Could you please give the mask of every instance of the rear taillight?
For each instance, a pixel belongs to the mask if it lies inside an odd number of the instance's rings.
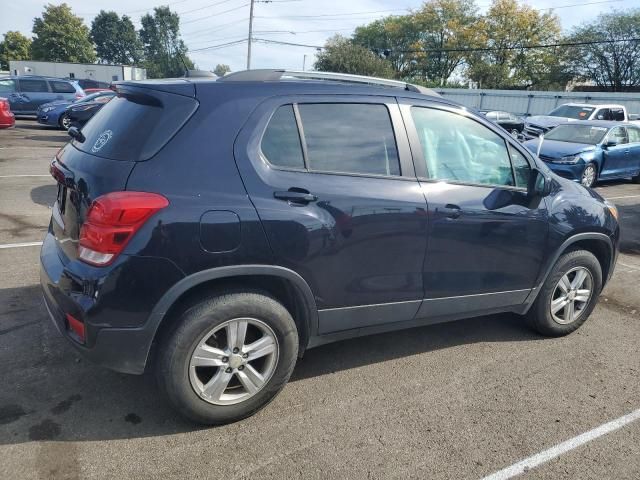
[[[80,99],[86,96],[84,93],[76,92],[75,97],[76,99]]]
[[[91,204],[85,221],[81,229],[78,251],[79,258],[86,263],[97,266],[104,266],[110,264],[124,248],[129,241],[152,215],[170,204],[164,196],[155,193],[122,191],[110,193],[99,197]]]

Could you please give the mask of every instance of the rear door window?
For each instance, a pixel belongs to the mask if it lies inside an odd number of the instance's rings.
[[[34,93],[47,92],[49,91],[48,86],[46,80],[30,79],[19,79],[20,92]]]
[[[635,127],[628,127],[627,130],[628,131],[629,143],[640,143],[640,129]]]
[[[59,81],[49,81],[51,88],[54,93],[75,93],[75,89],[69,82]]]
[[[153,90],[143,91],[128,91],[120,94],[107,103],[81,130],[86,140],[82,142],[74,140],[73,145],[83,152],[114,160],[143,161],[155,155],[178,131],[196,111],[199,103],[194,98]]]
[[[307,152],[308,168],[314,171],[335,172],[374,175],[399,176],[400,172],[399,158],[391,120],[387,107],[381,104],[329,103],[323,104],[298,104]]]

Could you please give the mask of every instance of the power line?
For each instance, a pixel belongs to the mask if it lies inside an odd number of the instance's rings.
[[[354,15],[375,14],[381,13],[396,12],[406,12],[410,9],[405,8],[403,9],[394,9],[373,11],[355,12],[344,13],[328,14],[304,15],[298,15],[276,16],[256,16],[256,18],[269,19],[298,18],[307,18],[330,17],[350,16]]]
[[[231,12],[241,9],[249,5],[249,2],[244,4],[237,7],[220,12],[217,12],[213,14],[207,16],[194,19],[183,22],[180,23],[184,24],[188,24],[204,20],[209,18],[214,17]]]
[[[190,50],[188,51],[191,53],[205,51],[215,50],[232,46],[240,44],[246,42],[247,40],[246,38],[242,38],[234,41],[224,43],[196,49]]]

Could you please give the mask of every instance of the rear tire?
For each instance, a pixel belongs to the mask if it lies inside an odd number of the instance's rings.
[[[554,337],[567,335],[581,326],[589,316],[597,303],[602,286],[602,272],[600,264],[593,254],[584,250],[575,250],[564,254],[559,258],[542,287],[534,303],[527,314],[527,318],[531,327],[543,335]]]
[[[223,293],[194,304],[177,319],[177,327],[161,341],[156,366],[156,373],[159,386],[173,406],[184,416],[199,423],[216,425],[234,422],[252,415],[268,404],[286,384],[296,364],[299,340],[296,325],[288,310],[279,302],[265,293],[254,291]]]

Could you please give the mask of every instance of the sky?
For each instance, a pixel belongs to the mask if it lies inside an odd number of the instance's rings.
[[[275,40],[309,45],[309,47],[289,46],[254,42],[252,49],[252,68],[276,68],[299,69],[312,67],[316,51],[314,45],[323,45],[327,39],[337,33],[349,36],[356,27],[389,15],[399,15],[420,7],[422,0],[256,0],[254,11],[254,38]],[[168,0],[164,2],[148,0],[65,0],[76,14],[82,17],[89,27],[93,18],[102,8],[130,16],[138,29],[140,16],[160,5],[169,5],[172,10],[181,14],[181,32],[189,51],[189,55],[199,68],[211,70],[218,64],[228,64],[233,71],[246,68],[247,43],[215,48],[209,48],[240,40],[246,40],[248,31],[249,0]],[[542,10],[552,8],[559,17],[565,30],[594,19],[601,13],[638,7],[638,0],[524,0],[531,7]],[[0,0],[0,35],[9,30],[17,30],[30,37],[34,18],[40,16],[45,3],[61,4],[61,0]],[[475,0],[481,10],[486,10],[491,0]]]

